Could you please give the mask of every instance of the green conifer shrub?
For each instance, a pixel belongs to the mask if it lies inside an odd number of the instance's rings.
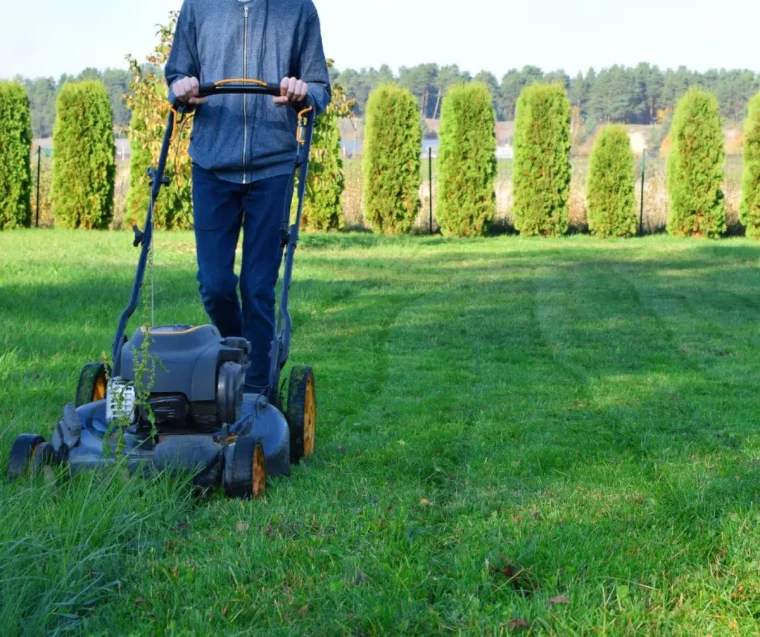
[[[568,230],[568,203],[571,174],[570,154],[571,142],[571,104],[562,84],[535,84],[524,89],[518,99],[514,138],[513,189],[515,227],[524,235],[559,236]]]
[[[450,235],[463,237],[478,236],[485,233],[495,214],[495,180],[497,172],[495,130],[495,112],[492,98],[487,85],[479,83],[452,87],[443,101],[440,135],[439,168],[439,192],[436,216],[444,235]]]
[[[370,223],[374,231],[390,235],[405,234],[411,229],[421,206],[419,195],[421,180],[420,158],[422,129],[417,101],[410,91],[394,85],[386,84],[378,87],[370,96],[366,109],[365,147],[363,152],[364,196],[365,217]]]

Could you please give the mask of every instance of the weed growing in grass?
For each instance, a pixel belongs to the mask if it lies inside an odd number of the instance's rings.
[[[125,409],[126,395],[126,386],[119,385],[119,378],[113,388],[116,401],[116,416],[109,424],[103,440],[103,451],[106,457],[110,457],[110,442],[114,434],[116,435],[116,456],[124,455],[126,430],[132,425],[132,415],[147,419],[151,426],[151,436],[155,439],[158,434],[155,417],[150,401],[151,393],[155,383],[156,367],[163,367],[161,359],[150,350],[153,339],[151,328],[152,309],[147,296],[143,295],[141,299],[142,331],[143,339],[139,347],[132,349],[133,368],[135,377],[132,383],[135,392],[134,409],[129,412]],[[149,268],[153,269],[153,246],[150,246],[148,260]]]

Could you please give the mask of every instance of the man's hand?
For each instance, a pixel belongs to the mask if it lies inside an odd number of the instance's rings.
[[[204,104],[208,102],[208,97],[199,97],[199,82],[197,78],[193,77],[186,77],[176,81],[171,87],[178,102],[185,104],[190,104],[195,105],[200,104]]]
[[[281,82],[281,96],[273,98],[276,105],[293,105],[302,103],[306,98],[308,89],[308,85],[304,82],[295,78],[283,78]]]

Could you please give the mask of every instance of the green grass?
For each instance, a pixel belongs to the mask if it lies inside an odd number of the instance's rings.
[[[91,634],[424,634],[448,632],[504,634],[513,629],[535,634],[756,634],[760,613],[760,330],[760,245],[739,238],[713,243],[656,238],[605,242],[585,237],[540,241],[506,237],[463,242],[428,238],[387,239],[366,235],[306,236],[299,251],[292,295],[295,327],[292,362],[314,364],[318,382],[318,442],[315,456],[272,485],[263,501],[242,503],[215,496],[198,499],[182,483],[130,481],[117,474],[56,483],[0,481],[0,622],[6,635],[70,631]],[[49,434],[65,402],[71,401],[79,367],[109,349],[115,321],[126,300],[136,257],[126,234],[29,231],[0,234],[0,472],[13,436],[27,430]],[[157,322],[204,322],[196,286],[191,234],[157,235]]]

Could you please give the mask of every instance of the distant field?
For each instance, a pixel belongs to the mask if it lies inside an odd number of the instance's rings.
[[[49,484],[33,481],[9,484],[0,476],[0,624],[4,634],[246,635],[251,634],[549,634],[756,635],[760,610],[760,331],[760,244],[746,240],[678,241],[663,237],[604,242],[581,236],[549,241],[507,237],[466,241],[331,234],[307,236],[299,250],[292,299],[295,327],[292,362],[316,366],[319,411],[317,453],[288,479],[274,482],[263,501],[240,503],[218,496],[195,499],[181,482],[126,480],[117,474]],[[125,234],[104,232],[23,231],[0,233],[0,475],[13,436],[27,430],[49,433],[73,391],[79,367],[109,348],[117,314],[125,304],[137,254]],[[157,322],[203,322],[190,233],[157,233]]]

